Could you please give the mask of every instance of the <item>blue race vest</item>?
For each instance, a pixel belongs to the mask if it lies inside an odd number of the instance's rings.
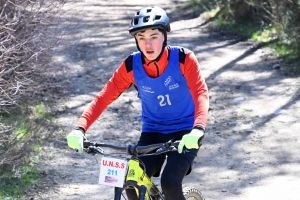
[[[138,90],[138,96],[141,100],[142,106],[142,114],[141,119],[143,123],[142,130],[144,132],[157,132],[166,134],[183,130],[191,130],[194,123],[194,110],[195,108],[193,99],[187,85],[187,82],[180,69],[179,58],[179,47],[170,47],[170,56],[167,68],[165,70],[162,75],[156,78],[152,78],[147,75],[143,67],[142,60],[142,56],[140,52],[133,53],[133,69],[134,77]]]

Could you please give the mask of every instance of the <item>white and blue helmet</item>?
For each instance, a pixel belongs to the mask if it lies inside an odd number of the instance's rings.
[[[132,20],[130,24],[129,31],[129,32],[133,37],[137,32],[142,31],[151,28],[155,29],[155,28],[163,30],[165,32],[170,32],[170,25],[169,18],[164,10],[159,7],[145,7],[136,13]]]

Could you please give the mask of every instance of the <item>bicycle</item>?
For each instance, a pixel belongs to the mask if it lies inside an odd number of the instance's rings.
[[[114,187],[114,200],[121,200],[122,196],[126,200],[125,194],[123,194],[125,189],[134,188],[135,189],[140,200],[165,200],[164,194],[158,188],[148,176],[145,172],[143,168],[143,164],[139,157],[152,155],[156,155],[167,152],[172,151],[176,151],[180,141],[169,141],[165,143],[154,144],[145,146],[139,146],[133,145],[121,146],[103,143],[95,143],[87,141],[84,141],[84,152],[95,155],[96,154],[100,154],[104,156],[102,156],[99,180],[100,184],[108,185]],[[204,198],[200,191],[193,187],[186,187],[183,189],[184,197],[188,200],[204,200]],[[113,157],[112,154],[105,154],[103,149],[99,147],[108,148],[122,152],[124,152],[132,157],[126,158],[121,159]],[[153,150],[157,150],[154,153]]]

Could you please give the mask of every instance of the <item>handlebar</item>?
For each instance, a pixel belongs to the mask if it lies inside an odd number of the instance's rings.
[[[169,141],[165,143],[160,143],[142,146],[132,145],[123,146],[115,145],[104,143],[99,143],[91,142],[86,140],[85,142],[84,140],[84,150],[88,153],[96,154],[96,153],[100,154],[104,154],[104,150],[99,147],[103,147],[113,149],[118,151],[125,152],[130,155],[134,155],[137,156],[138,154],[142,154],[142,156],[151,155],[156,155],[170,151],[177,151],[177,148],[180,142],[181,141]],[[149,152],[156,149],[157,149],[157,151],[153,153],[147,153]]]

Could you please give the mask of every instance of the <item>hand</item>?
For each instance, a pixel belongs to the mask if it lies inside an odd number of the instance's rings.
[[[191,132],[183,136],[179,144],[178,148],[178,152],[181,153],[182,153],[184,146],[188,149],[192,149],[193,148],[198,149],[200,147],[201,141],[204,136],[204,131],[200,129],[194,128]]]
[[[76,149],[81,153],[83,152],[83,142],[85,138],[83,131],[78,129],[74,129],[76,130],[73,130],[68,134],[67,139],[68,146],[71,148]]]

